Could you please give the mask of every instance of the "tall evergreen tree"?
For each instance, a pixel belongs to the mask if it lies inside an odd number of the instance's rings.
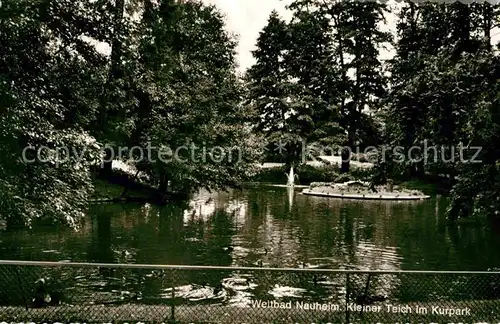
[[[295,133],[300,135],[307,151],[302,153],[315,155],[322,152],[315,152],[310,150],[314,144],[319,144],[324,147],[342,144],[342,130],[339,124],[340,118],[337,98],[341,95],[338,86],[339,72],[334,63],[334,54],[330,34],[331,36],[330,20],[317,10],[310,10],[306,8],[297,8],[289,25],[290,45],[284,59],[286,70],[291,80],[293,80],[294,96],[292,100],[293,112],[289,121],[295,126]]]
[[[347,146],[352,147],[356,146],[356,142],[377,136],[372,123],[364,112],[366,108],[374,112],[381,108],[380,104],[386,93],[386,78],[383,72],[383,65],[379,57],[379,48],[391,42],[391,36],[389,32],[380,30],[379,23],[385,20],[384,13],[387,9],[385,4],[377,2],[342,2],[344,12],[339,20],[339,32],[343,34],[345,53],[353,58],[347,65],[347,68],[353,71],[354,77],[353,83],[350,89],[350,101],[344,106],[345,124],[348,134]],[[345,172],[349,171],[349,156],[345,155],[341,171]]]
[[[295,88],[286,69],[285,62],[285,56],[288,50],[290,38],[290,32],[286,22],[281,19],[275,10],[270,15],[267,24],[261,32],[257,41],[256,49],[253,54],[257,62],[247,71],[246,78],[247,79],[249,106],[252,107],[256,131],[267,137],[267,147],[271,153],[286,154],[285,149],[290,150],[290,147],[285,148],[285,142],[294,143],[301,142],[300,134],[295,133],[294,126],[290,121],[290,117],[293,112],[291,103]],[[287,158],[288,162],[298,157],[292,154]]]
[[[380,108],[380,100],[384,98],[386,81],[383,72],[383,68],[379,56],[379,49],[383,44],[391,41],[390,33],[380,30],[379,22],[383,21],[386,5],[376,2],[336,1],[298,0],[289,5],[292,10],[309,10],[314,7],[317,16],[325,17],[329,22],[329,38],[333,56],[332,64],[336,65],[335,74],[336,86],[332,87],[338,92],[336,105],[340,115],[340,125],[346,133],[346,141],[342,144],[350,149],[342,151],[342,161],[341,172],[349,172],[351,150],[358,144],[377,144],[369,141],[378,137],[374,122],[366,113],[366,108],[373,112]]]

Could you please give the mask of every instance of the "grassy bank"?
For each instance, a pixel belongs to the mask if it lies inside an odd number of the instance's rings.
[[[119,169],[114,169],[110,175],[99,171],[94,172],[94,176],[93,180],[94,186],[94,193],[90,200],[94,202],[138,202],[142,203],[146,202],[161,205],[168,203],[187,199],[189,196],[189,190],[176,191],[168,190],[167,192],[163,192],[147,182],[147,180],[139,178],[126,171]]]
[[[328,322],[341,323],[346,321],[346,313],[343,305],[336,311],[307,310],[298,308],[294,302],[291,309],[260,308],[213,305],[188,305],[176,306],[174,316],[176,323],[324,323]],[[24,322],[28,321],[67,322],[161,322],[168,322],[172,319],[171,307],[163,305],[144,305],[126,304],[117,306],[88,305],[82,306],[55,307],[40,309],[31,309],[27,310],[21,307],[0,307],[0,320]],[[387,304],[381,304],[381,312],[368,312],[362,313],[358,311],[349,312],[350,323],[399,322],[449,323],[454,322],[498,322],[500,318],[500,301],[468,301],[459,302],[418,303],[418,306],[428,308],[428,314],[424,315],[415,313],[416,304],[406,305],[414,311],[408,314],[387,312]],[[462,308],[469,307],[471,315],[452,316],[446,315],[432,315],[432,306],[446,308]]]
[[[93,180],[94,188],[95,188],[94,193],[92,196],[92,199],[103,199],[120,197],[125,189],[125,187],[120,185],[109,182],[108,181],[97,178]],[[148,196],[144,192],[136,189],[128,189],[126,193],[130,196],[138,197],[142,197],[146,198]]]

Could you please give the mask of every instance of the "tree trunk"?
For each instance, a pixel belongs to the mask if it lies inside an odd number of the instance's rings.
[[[354,127],[359,121],[358,115],[359,117],[363,108],[361,105],[361,85],[360,81],[361,77],[361,38],[358,34],[355,37],[355,54],[354,61],[355,69],[355,81],[354,92],[353,96],[354,104],[349,106],[350,108],[347,124],[348,126],[348,144],[347,142],[348,149],[344,149],[342,152],[342,156],[341,173],[347,173],[350,171],[350,167],[351,153],[354,147]],[[357,23],[359,26],[359,17],[356,17]]]
[[[110,149],[106,149],[105,154],[104,160],[102,164],[102,168],[101,170],[104,175],[108,175],[108,176],[112,174],[112,162],[111,157],[112,159],[112,153]]]
[[[470,52],[473,50],[477,50],[471,48],[470,34],[471,30],[470,25],[470,10],[469,5],[457,2],[453,5],[455,9],[456,17],[454,23],[454,31],[452,36],[458,45],[455,51],[456,51],[455,55],[458,57],[465,52]]]
[[[167,175],[163,172],[161,172],[160,175],[159,187],[159,191],[162,193],[166,193],[168,189],[168,179]]]
[[[483,29],[486,47],[489,49],[491,48],[491,34],[493,15],[493,9],[490,3],[485,2],[484,4],[483,2]]]
[[[332,17],[334,24],[336,28],[335,38],[338,44],[337,52],[339,58],[342,82],[347,84],[348,82],[347,70],[345,66],[344,53],[343,30],[341,26],[342,14],[341,12],[337,13],[333,8],[329,8],[329,11]],[[344,114],[343,119],[344,117],[343,125],[346,129],[348,133],[348,146],[351,147],[352,143],[351,138],[352,133],[350,129],[350,122],[349,117],[346,116],[346,109],[345,104],[346,98],[345,93],[342,94],[340,111]],[[340,173],[348,173],[350,169],[350,151],[343,149],[341,153],[341,164]]]
[[[122,49],[123,45],[120,39],[120,31],[122,22],[124,15],[125,0],[116,0],[116,5],[115,10],[114,17],[113,38],[111,46],[111,65],[110,74],[108,79],[108,83],[109,83],[120,76],[120,61],[122,54]]]
[[[341,160],[342,158],[341,164],[340,173],[348,173],[350,169],[350,154],[348,150],[343,150],[341,156]]]
[[[410,172],[410,177],[413,178],[419,179],[423,179],[425,175],[425,169],[423,160],[418,162],[414,163],[411,165]]]
[[[100,119],[101,123],[101,135],[105,138],[105,133],[108,128],[109,116],[109,109],[108,105],[111,100],[110,95],[110,86],[114,80],[120,78],[120,62],[122,54],[122,43],[119,37],[120,33],[120,29],[124,14],[125,0],[116,0],[116,3],[114,15],[113,38],[111,46],[111,65],[107,81],[105,86],[103,99],[101,103]],[[112,153],[110,150],[106,150],[105,155],[105,160],[102,165],[102,171],[106,174],[111,174],[112,170]]]
[[[343,148],[342,152],[341,153],[341,164],[340,173],[348,173],[350,170],[351,150],[354,142],[352,134],[352,130],[351,127],[348,127],[348,137],[347,148]]]

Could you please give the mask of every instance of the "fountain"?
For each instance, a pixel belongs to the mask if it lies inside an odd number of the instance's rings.
[[[293,166],[291,166],[289,174],[287,176],[287,190],[289,205],[289,211],[291,212],[293,204],[294,191],[295,183],[295,179],[298,178],[296,174],[294,173]]]
[[[292,190],[300,188],[309,188],[309,186],[307,185],[299,185],[294,182],[298,180],[298,176],[294,171],[293,165],[292,167],[291,165],[289,173],[284,173],[287,178],[287,180],[286,184],[263,184],[268,186],[286,188]]]
[[[294,181],[295,183],[295,179],[297,176],[298,175],[294,174],[293,166],[291,166],[289,174],[287,176],[287,185],[288,187],[292,187],[295,186]]]

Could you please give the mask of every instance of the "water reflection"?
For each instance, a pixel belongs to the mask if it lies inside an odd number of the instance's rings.
[[[287,187],[286,190],[287,188],[288,205],[289,208],[288,211],[291,212],[293,207],[293,201],[295,193],[295,191],[293,187]]]
[[[7,259],[70,260],[74,261],[225,265],[242,266],[266,265],[281,267],[307,267],[365,269],[482,270],[498,267],[500,258],[496,250],[500,245],[499,238],[490,228],[473,226],[447,227],[444,216],[447,200],[441,197],[422,202],[403,202],[349,201],[303,196],[291,188],[254,188],[242,192],[238,191],[216,193],[202,192],[186,205],[176,205],[159,208],[149,205],[94,205],[85,226],[77,234],[65,229],[43,228],[32,231],[3,232],[0,257]]]
[[[236,192],[212,193],[202,192],[185,206],[170,206],[160,209],[153,206],[124,206],[108,205],[94,206],[90,217],[92,225],[85,228],[77,245],[62,244],[58,246],[50,244],[54,237],[47,240],[40,238],[50,233],[32,233],[32,237],[40,237],[39,242],[45,242],[45,251],[53,250],[70,259],[81,261],[252,266],[300,267],[397,270],[402,269],[448,270],[457,269],[475,270],[498,266],[499,258],[493,248],[499,245],[498,237],[487,228],[477,227],[450,227],[445,224],[444,213],[447,201],[441,197],[425,202],[404,202],[348,201],[302,196],[290,188],[267,188]],[[28,238],[24,244],[35,250]],[[86,246],[87,254],[81,256],[81,248]],[[17,251],[20,258],[24,254]]]
[[[499,267],[500,257],[497,251],[500,246],[499,235],[491,228],[475,226],[447,227],[444,215],[448,202],[443,196],[420,202],[349,201],[303,196],[292,188],[267,187],[217,193],[201,192],[186,204],[159,208],[149,205],[93,205],[83,228],[77,233],[64,229],[51,227],[1,233],[0,257],[4,259],[45,260],[56,261],[63,260],[114,263],[190,264],[199,265],[297,267],[315,268],[396,270],[401,269],[434,270],[482,270]],[[304,296],[312,300],[341,295],[345,285],[341,278],[328,276],[288,278],[277,283],[269,278],[239,273],[214,273],[186,272],[179,275],[174,285],[176,297],[192,302],[208,301],[247,304],[254,297],[269,298],[273,296],[292,298]],[[167,300],[173,291],[166,290],[170,279],[157,272],[136,270],[126,275],[115,271],[96,269],[84,274],[65,274],[76,282],[75,290],[80,289],[83,296],[99,290],[103,301]],[[397,287],[413,285],[411,281],[398,281],[396,277],[371,278],[375,296],[386,296]],[[366,283],[367,277],[360,277],[358,285],[361,290]]]
[[[112,213],[108,210],[104,210],[99,217],[92,218],[93,225],[92,226],[91,240],[88,249],[88,255],[89,261],[101,263],[111,263],[115,261],[114,252],[112,248],[112,238],[111,221]]]

